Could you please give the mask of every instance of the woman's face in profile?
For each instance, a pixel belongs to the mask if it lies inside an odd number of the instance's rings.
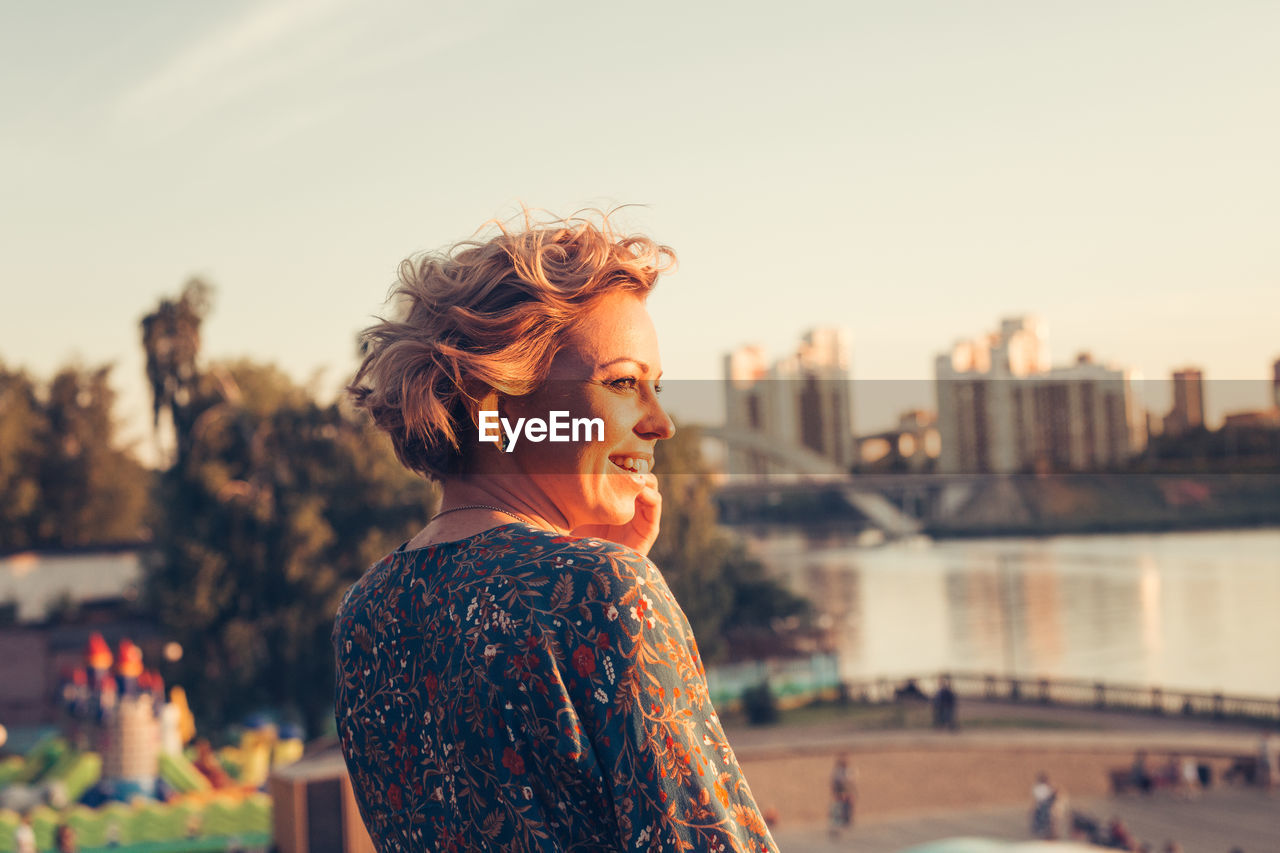
[[[550,502],[565,518],[570,529],[588,524],[626,524],[635,513],[635,502],[652,469],[655,443],[674,434],[674,426],[656,397],[662,371],[656,331],[641,298],[629,293],[615,293],[600,298],[571,328],[551,366],[548,381],[532,394],[510,401],[503,416],[550,419],[552,411],[567,411],[570,418],[600,419],[603,423],[603,441],[581,440],[574,442],[531,441],[522,435],[511,453],[516,464],[529,478],[534,500]],[[601,434],[593,427],[589,435],[593,440]]]

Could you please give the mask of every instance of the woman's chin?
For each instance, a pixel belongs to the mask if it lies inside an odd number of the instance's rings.
[[[635,497],[623,497],[600,504],[589,513],[590,524],[609,526],[620,526],[628,524],[633,520],[635,513]]]
[[[602,516],[606,516],[609,520],[601,522],[611,526],[620,526],[629,524],[633,520],[635,513],[634,500],[625,507],[615,507],[606,513],[602,513]]]

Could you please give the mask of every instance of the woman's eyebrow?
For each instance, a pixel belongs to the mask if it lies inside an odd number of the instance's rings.
[[[600,369],[608,368],[620,363],[630,363],[635,365],[640,368],[641,372],[647,373],[651,371],[648,364],[635,358],[627,357],[620,357],[599,365]]]

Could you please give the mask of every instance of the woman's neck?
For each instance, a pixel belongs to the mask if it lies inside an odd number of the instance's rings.
[[[507,476],[449,478],[443,482],[441,503],[436,515],[406,546],[410,550],[446,542],[457,541],[514,521],[520,521],[541,529],[561,533],[569,532],[568,519],[534,494],[525,494],[528,488],[518,491],[503,487]],[[511,476],[512,480],[519,480],[523,486],[528,486],[528,479]]]
[[[459,507],[474,506],[486,507],[513,514],[531,525],[555,532],[566,533],[570,528],[569,520],[536,489],[528,478],[516,475],[506,476],[457,477],[445,480],[442,486],[442,496],[439,512],[445,512]],[[508,480],[512,486],[518,484],[520,488],[509,488]]]

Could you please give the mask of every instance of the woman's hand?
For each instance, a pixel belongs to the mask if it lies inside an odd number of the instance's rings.
[[[573,535],[604,539],[626,546],[646,557],[659,533],[662,502],[656,475],[648,473],[644,475],[645,484],[635,501],[635,513],[630,523],[619,525],[584,525],[572,530]]]

